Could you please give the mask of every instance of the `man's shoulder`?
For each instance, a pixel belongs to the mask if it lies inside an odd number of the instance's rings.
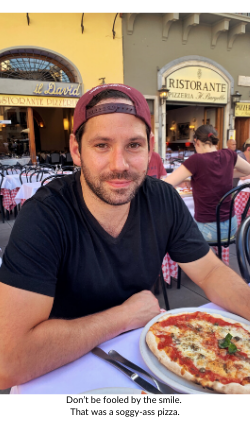
[[[71,213],[73,207],[78,207],[77,190],[77,179],[80,175],[80,171],[72,174],[57,178],[52,180],[47,184],[39,188],[33,197],[32,197],[25,202],[23,206],[23,209],[28,206],[32,206],[32,210],[35,210],[35,208],[44,210],[46,209],[53,212],[57,211],[59,215],[61,212],[65,214],[65,210],[67,206]]]
[[[81,173],[77,172],[75,173],[55,178],[45,185],[39,188],[36,193],[33,197],[34,200],[41,201],[45,201],[46,199],[58,197],[58,198],[62,197],[66,195],[70,197],[72,189],[75,185],[77,180]]]

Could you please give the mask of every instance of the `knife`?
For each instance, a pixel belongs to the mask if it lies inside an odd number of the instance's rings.
[[[91,350],[91,352],[95,355],[107,361],[115,367],[125,374],[133,381],[138,385],[145,390],[150,393],[157,394],[162,394],[160,391],[151,384],[142,378],[137,374],[131,371],[121,364],[111,359],[108,354],[101,349],[97,347]]]
[[[140,367],[119,354],[118,352],[114,350],[110,350],[108,353],[109,357],[118,362],[135,371],[140,373],[148,378],[153,381],[158,389],[164,394],[176,394],[176,391],[175,391],[167,385],[157,379],[151,375],[146,371]]]

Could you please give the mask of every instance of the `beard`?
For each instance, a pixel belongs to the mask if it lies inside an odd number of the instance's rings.
[[[123,205],[130,202],[135,196],[145,179],[147,174],[148,164],[146,170],[142,174],[134,173],[126,171],[122,172],[111,172],[106,174],[102,174],[98,176],[93,176],[90,171],[86,166],[81,157],[81,171],[83,175],[85,181],[89,188],[99,199],[108,204],[116,206],[119,205]],[[124,180],[131,181],[129,188],[109,189],[108,184],[104,184],[108,181],[117,179],[118,180]]]

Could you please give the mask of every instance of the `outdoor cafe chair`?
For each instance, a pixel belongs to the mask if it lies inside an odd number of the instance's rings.
[[[237,196],[240,192],[246,188],[249,188],[249,184],[243,184],[236,187],[227,192],[220,200],[216,208],[216,215],[217,237],[217,241],[207,241],[208,245],[213,247],[217,247],[218,251],[218,258],[222,260],[222,247],[227,248],[231,244],[236,243],[236,239],[237,233],[231,236],[231,221],[234,205],[235,200]],[[226,199],[230,198],[231,197],[230,211],[229,216],[229,226],[228,235],[226,239],[221,239],[220,219],[221,217],[221,209]],[[241,216],[241,224],[245,219],[247,215],[248,211],[250,207],[250,192],[249,197],[246,204],[245,208]],[[179,266],[178,267],[177,288],[180,288],[181,280],[181,270]]]
[[[166,310],[170,310],[170,307],[167,294],[167,285],[164,279],[163,273],[161,267],[161,270],[154,285],[153,286],[152,291],[154,295],[159,294],[160,290],[162,291],[165,304]]]
[[[71,171],[73,173],[75,171],[75,167],[71,165],[70,166],[66,165],[61,167],[62,172],[67,171]]]
[[[4,196],[0,195],[0,205],[2,220],[3,224],[5,221],[5,216],[3,204],[3,197]],[[0,191],[2,187],[2,183],[4,179],[4,177],[3,173],[0,172]]]
[[[60,164],[60,154],[55,152],[53,153],[51,153],[50,156],[50,164]]]
[[[37,169],[35,170],[30,174],[29,179],[30,184],[32,181],[33,176],[36,176],[36,182],[40,182],[43,178],[44,174],[50,174],[51,172],[50,170],[46,169]]]
[[[65,174],[54,174],[56,175],[51,175],[43,179],[41,183],[41,186],[45,186],[45,185],[53,180],[58,178],[61,177],[68,176]]]
[[[250,239],[250,216],[248,216],[241,224],[237,233],[236,242],[236,250],[238,263],[241,275],[244,280],[249,284],[250,282],[250,245],[249,247]]]

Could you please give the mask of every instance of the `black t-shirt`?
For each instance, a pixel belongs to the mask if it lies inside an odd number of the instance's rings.
[[[54,297],[54,301],[51,316],[59,318],[76,318],[107,309],[120,304],[135,293],[152,287],[158,276],[164,256],[168,252],[173,260],[184,263],[196,260],[206,255],[209,249],[184,203],[172,186],[162,181],[147,176],[132,202],[127,220],[118,238],[111,237],[100,225],[85,205],[80,184],[80,172],[57,179],[44,187],[41,187],[33,197],[25,202],[15,222],[0,270],[0,281],[11,286]]]

